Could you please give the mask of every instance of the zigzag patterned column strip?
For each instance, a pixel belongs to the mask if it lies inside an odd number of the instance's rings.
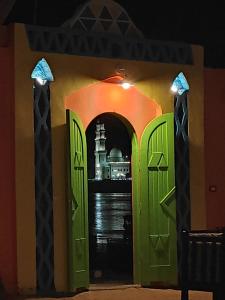
[[[188,125],[188,114],[187,95],[187,91],[181,95],[176,95],[174,105],[174,118],[175,140],[175,172],[176,192],[177,214],[177,234],[178,242],[177,240],[178,262],[178,269],[179,275],[181,269],[180,262],[181,250],[181,234],[182,230],[190,230],[190,187],[189,180],[190,182],[189,169],[189,148]]]
[[[37,286],[37,293],[48,293],[54,290],[54,259],[53,236],[53,202],[52,179],[52,167],[51,144],[51,129],[50,106],[50,91],[48,82],[44,85],[39,85],[35,80],[34,85],[34,130],[35,152],[35,179],[36,221],[36,264]]]

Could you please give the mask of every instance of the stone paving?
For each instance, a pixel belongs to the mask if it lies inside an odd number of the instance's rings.
[[[180,294],[181,294],[179,290],[166,289],[160,290],[162,289],[153,289],[136,287],[120,288],[111,288],[106,288],[84,292],[71,297],[61,297],[60,300],[121,300],[176,300],[180,300]],[[212,300],[212,293],[203,292],[195,291],[189,291],[189,300]],[[40,300],[40,298],[31,297],[27,297],[22,299],[31,300]],[[41,298],[41,300],[49,300],[54,298]]]

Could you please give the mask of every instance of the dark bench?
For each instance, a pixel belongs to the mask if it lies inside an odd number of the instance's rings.
[[[181,300],[188,300],[188,289],[213,292],[213,300],[225,300],[225,228],[221,228],[221,229],[209,231],[189,231],[191,232],[183,231],[182,234],[182,244],[180,284],[181,282]]]

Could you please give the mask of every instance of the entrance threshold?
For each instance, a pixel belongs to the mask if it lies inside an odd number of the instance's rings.
[[[118,282],[110,282],[108,283],[102,283],[94,284],[90,284],[89,289],[90,291],[103,290],[115,290],[131,288],[139,288],[142,286],[138,284],[126,284]]]

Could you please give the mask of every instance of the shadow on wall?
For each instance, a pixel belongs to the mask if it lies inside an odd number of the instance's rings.
[[[199,173],[196,172],[196,168],[193,164],[192,162],[199,162],[197,165],[203,169],[204,160],[203,159],[203,146],[194,144],[190,139],[189,145],[190,161],[190,192],[191,226],[191,230],[197,230],[206,229],[206,204],[204,194],[204,192],[202,188],[204,185],[204,173],[200,174],[203,176],[199,176]]]
[[[1,278],[0,279],[0,299],[3,300],[6,298],[6,295],[5,291]]]
[[[53,193],[54,225],[54,242],[55,270],[56,274],[58,274],[55,278],[55,284],[60,281],[66,286],[68,281],[67,274],[67,251],[68,253],[67,244],[67,222],[68,224],[67,215],[67,194],[68,172],[68,133],[66,124],[65,124],[52,127],[52,147],[53,185]]]

